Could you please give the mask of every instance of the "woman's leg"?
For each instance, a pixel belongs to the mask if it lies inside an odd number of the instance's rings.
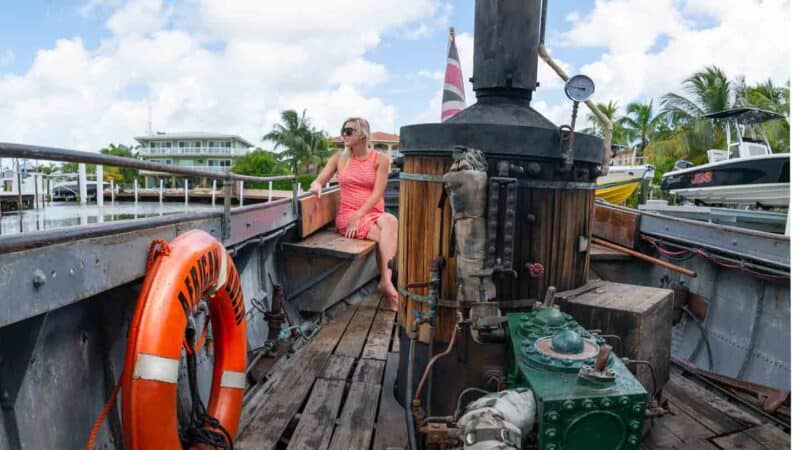
[[[390,300],[393,311],[397,309],[398,294],[392,283],[391,278],[392,273],[389,267],[389,261],[395,257],[397,249],[397,220],[392,214],[384,213],[372,227],[369,232],[366,238],[378,243],[378,249],[376,256],[380,278],[379,290]]]

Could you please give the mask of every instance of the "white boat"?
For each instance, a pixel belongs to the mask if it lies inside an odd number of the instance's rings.
[[[724,121],[726,126],[727,150],[712,149],[707,151],[709,163],[697,166],[685,161],[676,162],[675,170],[665,174],[662,179],[662,191],[674,194],[679,198],[700,205],[757,206],[786,208],[789,204],[789,177],[790,153],[773,154],[763,126],[764,122],[777,119],[786,120],[783,116],[774,112],[751,108],[739,108],[707,115],[707,119]]]

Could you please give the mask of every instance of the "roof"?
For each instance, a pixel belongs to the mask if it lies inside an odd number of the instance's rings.
[[[371,133],[371,138],[372,142],[390,143],[394,143],[399,144],[400,137],[396,134],[389,133],[378,131]],[[343,140],[341,136],[338,136],[330,138],[331,142],[341,143]]]
[[[710,113],[703,116],[708,119],[717,120],[734,120],[745,125],[761,123],[777,119],[782,119],[786,117],[776,112],[755,108],[743,107],[745,108],[736,108],[718,112]]]
[[[194,139],[217,139],[221,140],[226,139],[232,139],[240,141],[250,147],[254,146],[253,144],[238,135],[227,134],[208,132],[179,132],[171,133],[159,132],[152,135],[135,137],[134,139],[140,143],[145,142],[165,140],[180,140],[185,139],[189,140]]]

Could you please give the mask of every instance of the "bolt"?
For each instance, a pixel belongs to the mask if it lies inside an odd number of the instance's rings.
[[[35,289],[37,289],[44,285],[46,283],[47,277],[43,271],[37,268],[34,272],[32,282]]]
[[[595,408],[595,407],[594,403],[591,400],[587,399],[582,403],[582,407],[587,410],[591,410]]]
[[[539,163],[535,162],[530,162],[529,164],[528,162],[526,169],[528,173],[528,174],[533,176],[538,175],[541,171],[541,166]]]
[[[528,224],[534,224],[536,220],[536,216],[533,214],[528,214],[525,219]]]
[[[552,439],[556,437],[558,433],[558,431],[554,428],[550,428],[545,431],[545,436],[548,438]]]

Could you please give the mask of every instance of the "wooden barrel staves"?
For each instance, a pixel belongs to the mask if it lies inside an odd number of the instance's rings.
[[[514,228],[512,272],[498,273],[493,277],[497,290],[497,300],[502,304],[514,300],[542,300],[548,286],[555,286],[559,291],[576,288],[584,284],[588,276],[594,190],[585,182],[580,189],[565,183],[554,185],[527,183],[521,183],[517,190]],[[451,212],[440,176],[446,173],[452,162],[451,157],[428,155],[406,155],[400,186],[398,268],[398,286],[405,287],[411,284],[429,281],[431,261],[441,256],[446,263],[442,270],[441,299],[453,301],[457,296],[456,257],[450,257]],[[434,334],[436,342],[447,342],[456,320],[456,311],[448,301],[449,306],[439,305]],[[415,311],[427,312],[427,306],[401,296],[399,319],[407,333],[412,329]],[[426,324],[420,328],[419,338],[420,342],[429,342],[430,330]],[[538,264],[544,271],[539,274],[530,274],[527,268],[529,264]],[[427,288],[410,289],[414,294],[427,295]],[[490,160],[490,177],[495,173],[496,161]]]
[[[398,285],[404,287],[414,283],[429,281],[431,261],[440,256],[444,257],[445,263],[442,269],[441,298],[453,300],[456,298],[456,259],[450,257],[450,237],[452,218],[443,183],[435,181],[400,179],[399,228],[399,243],[397,257]],[[447,172],[452,162],[451,157],[435,156],[406,156],[403,165],[403,173],[442,176]],[[447,343],[456,320],[456,309],[440,306],[437,313],[434,340]],[[411,329],[414,321],[414,311],[421,311],[427,314],[428,307],[401,296],[399,310],[399,320],[408,334]],[[424,324],[420,329],[419,338],[420,342],[429,342],[430,328]],[[427,287],[409,290],[418,295],[428,295]]]

